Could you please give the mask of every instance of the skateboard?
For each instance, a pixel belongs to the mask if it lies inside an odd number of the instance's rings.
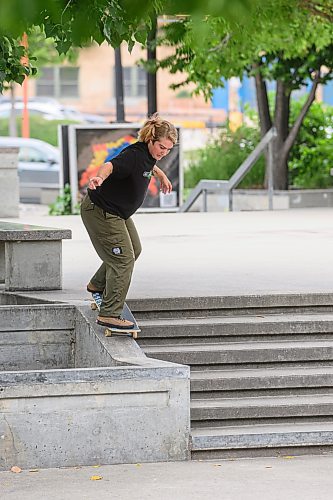
[[[125,302],[122,314],[123,318],[134,323],[134,327],[129,329],[119,329],[115,327],[105,327],[104,333],[106,337],[110,337],[114,334],[119,335],[123,334],[132,336],[135,340],[138,336],[138,333],[141,331],[134,317],[127,304]],[[102,302],[102,294],[95,292],[92,295],[93,303],[92,301],[91,306],[92,310],[99,310]]]

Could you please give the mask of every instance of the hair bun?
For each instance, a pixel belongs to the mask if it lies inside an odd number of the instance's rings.
[[[157,112],[155,113],[149,117],[148,121],[153,125],[158,123],[161,122],[161,119],[158,113]]]

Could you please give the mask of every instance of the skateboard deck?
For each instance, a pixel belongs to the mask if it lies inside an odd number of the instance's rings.
[[[135,340],[138,336],[138,333],[141,331],[134,317],[127,304],[125,302],[121,317],[122,316],[125,319],[134,323],[134,327],[129,329],[121,329],[114,327],[105,327],[104,333],[108,338],[114,334],[119,335],[125,334],[126,335],[131,335]],[[92,293],[92,297],[93,301],[90,307],[94,310],[99,310],[102,302],[102,294],[96,292]]]

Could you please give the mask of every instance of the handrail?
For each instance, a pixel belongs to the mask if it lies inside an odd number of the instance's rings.
[[[273,168],[272,141],[277,134],[275,127],[272,127],[265,135],[251,153],[244,161],[229,180],[201,180],[193,189],[185,203],[180,208],[180,212],[186,212],[203,192],[204,198],[204,211],[207,211],[207,192],[220,192],[225,193],[228,197],[229,210],[232,210],[232,191],[241,181],[253,166],[263,151],[268,147],[268,185],[269,207],[271,210],[273,207]]]

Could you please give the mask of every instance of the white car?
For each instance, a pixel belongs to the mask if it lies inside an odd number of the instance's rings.
[[[29,139],[14,137],[0,137],[0,148],[15,147],[19,147],[18,164],[18,169],[20,192],[20,202],[42,203],[42,191],[53,191],[55,194],[59,192],[60,186],[60,154],[59,149],[43,141],[36,139]]]
[[[102,123],[106,123],[106,119],[101,116],[92,114],[81,113],[74,108],[69,106],[65,106],[55,100],[36,100],[33,98],[28,101],[28,110],[30,115],[38,115],[47,120],[69,120],[79,122]],[[0,119],[4,119],[9,118],[11,111],[11,102],[7,99],[2,99],[0,102]],[[21,115],[23,110],[24,105],[22,100],[15,100],[15,109],[16,115]]]

